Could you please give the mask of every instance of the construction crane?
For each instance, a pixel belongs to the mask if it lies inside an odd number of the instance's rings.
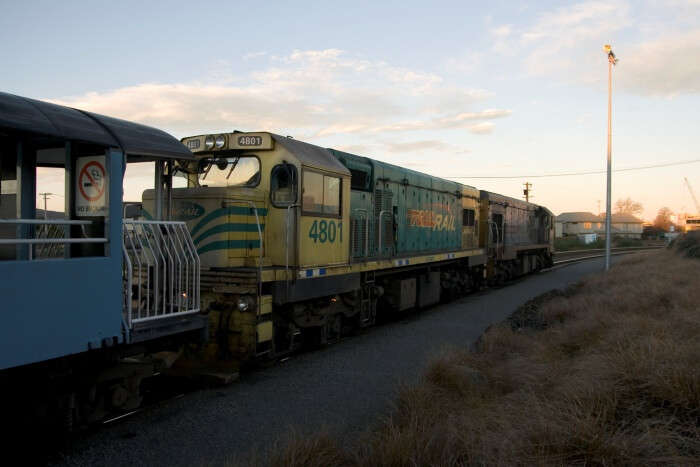
[[[696,214],[700,216],[700,204],[697,199],[687,178],[685,176],[684,178],[685,182],[692,198],[695,204],[696,210]]]

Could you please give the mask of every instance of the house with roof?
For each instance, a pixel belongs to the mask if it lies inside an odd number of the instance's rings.
[[[556,216],[555,223],[555,237],[576,236],[582,237],[588,235],[595,234],[598,236],[605,237],[605,214],[598,215],[588,212],[567,212]],[[643,221],[629,214],[613,214],[611,221],[611,228],[613,236],[617,237],[634,238],[641,238],[643,227]]]
[[[614,236],[628,238],[641,238],[643,230],[643,221],[640,219],[630,214],[625,214],[622,213],[618,214],[613,214],[611,221],[612,232]],[[605,221],[605,215],[602,216],[603,224]]]

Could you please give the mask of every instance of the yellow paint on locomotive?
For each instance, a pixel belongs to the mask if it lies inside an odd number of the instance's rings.
[[[197,156],[210,157],[230,155],[232,148],[236,150],[235,156],[257,156],[260,162],[259,184],[252,188],[233,187],[221,188],[200,188],[174,189],[174,199],[181,197],[204,207],[204,214],[194,221],[188,221],[200,254],[203,267],[257,267],[260,259],[258,224],[251,207],[256,206],[263,239],[263,266],[320,266],[344,264],[348,263],[350,181],[346,174],[340,174],[302,163],[295,155],[280,144],[276,144],[269,133],[256,132],[252,133],[233,133],[225,135],[227,142],[221,150],[205,149],[205,135],[182,140]],[[341,217],[331,218],[305,215],[298,206],[290,208],[274,206],[270,200],[271,174],[273,168],[286,163],[295,167],[298,175],[308,170],[341,178],[342,202]],[[323,234],[312,239],[309,234],[314,228]],[[237,143],[242,142],[258,143],[254,149]],[[297,219],[295,231],[287,232],[287,225],[294,227]],[[210,234],[206,239],[202,237],[205,233]],[[196,184],[192,178],[189,186]],[[214,215],[227,212],[227,215]],[[204,221],[204,227],[198,227]]]
[[[471,249],[480,247],[479,238],[480,227],[479,222],[481,218],[479,192],[476,188],[464,186],[462,189],[462,208],[465,216],[471,216],[471,219],[462,219],[462,249]]]

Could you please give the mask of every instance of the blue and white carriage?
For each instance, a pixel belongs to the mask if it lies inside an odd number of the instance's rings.
[[[184,223],[169,221],[173,161],[192,158],[192,154],[176,139],[156,128],[0,92],[0,307],[0,382],[3,391],[47,393],[58,396],[57,409],[70,414],[69,419],[93,419],[112,409],[128,409],[139,403],[138,384],[154,363],[147,356],[157,351],[176,349],[179,344],[205,338],[206,318],[199,310],[199,258]],[[156,202],[152,220],[124,219],[123,180],[127,162],[154,162]],[[65,192],[56,194],[66,199],[64,212],[55,216],[37,215],[37,167],[63,168]]]

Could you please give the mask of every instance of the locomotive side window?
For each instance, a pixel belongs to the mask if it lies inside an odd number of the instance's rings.
[[[356,190],[366,190],[368,181],[368,175],[366,171],[357,170],[350,168],[351,176],[351,189]]]
[[[282,164],[274,167],[271,172],[271,180],[270,191],[271,201],[274,206],[281,207],[286,207],[297,202],[297,171],[295,166],[288,164]]]
[[[472,209],[464,209],[463,212],[463,226],[470,226],[470,227],[475,225],[475,211]]]
[[[304,214],[310,214],[336,216],[340,216],[340,204],[341,182],[340,178],[325,175],[307,170],[304,173],[303,186],[302,207]]]
[[[340,178],[324,176],[324,195],[323,214],[336,215],[336,216],[340,214]]]

